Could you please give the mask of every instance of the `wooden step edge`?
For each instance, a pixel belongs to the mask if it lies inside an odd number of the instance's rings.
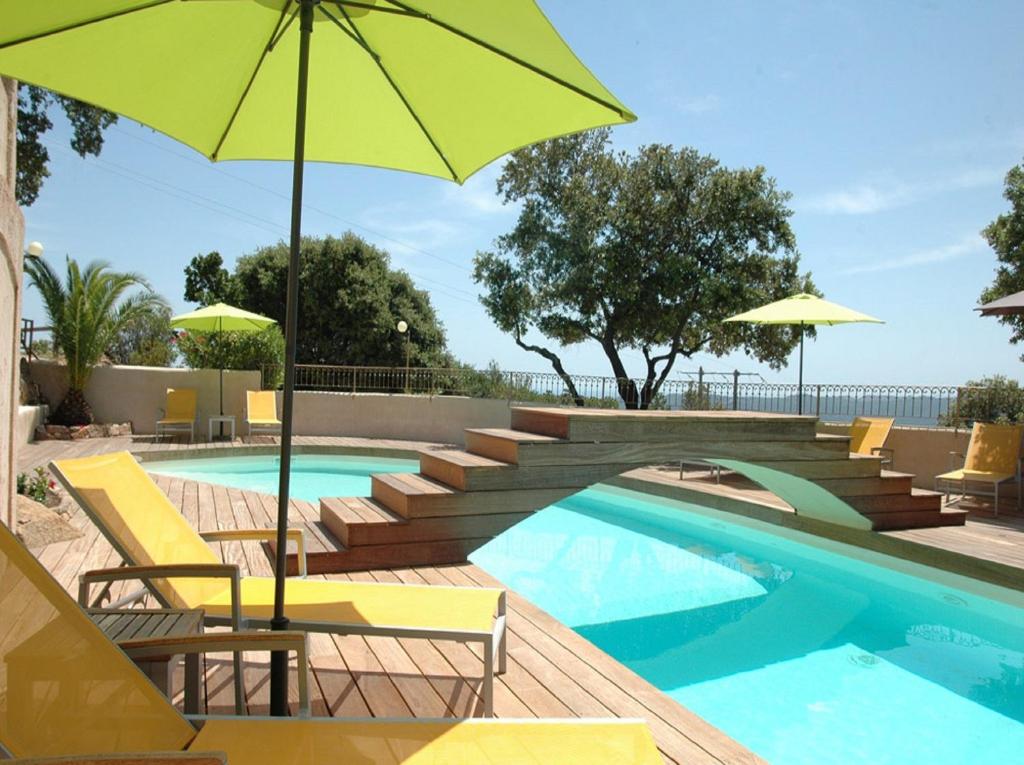
[[[905,529],[933,528],[964,525],[968,515],[967,511],[955,512],[927,510],[906,510],[908,511],[873,513],[861,513],[872,522],[872,531],[891,531]]]
[[[463,432],[476,436],[510,441],[523,444],[534,444],[560,442],[564,439],[508,428],[466,428]]]

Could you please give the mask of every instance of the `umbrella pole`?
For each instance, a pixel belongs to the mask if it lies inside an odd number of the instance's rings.
[[[800,347],[799,362],[798,385],[798,414],[802,416],[802,407],[803,401],[802,396],[803,374],[804,335],[804,325],[802,321],[800,324]]]
[[[284,612],[290,471],[298,302],[298,283],[300,263],[301,216],[304,160],[304,151],[310,39],[313,28],[313,0],[300,0],[300,43],[296,105],[295,133],[289,263],[285,327],[285,360],[282,414],[275,577],[274,615],[270,623],[273,630],[287,630],[289,621]],[[271,655],[270,713],[275,716],[286,716],[288,712],[288,654],[284,651],[274,651]]]

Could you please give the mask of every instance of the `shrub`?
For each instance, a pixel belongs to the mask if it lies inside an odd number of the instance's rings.
[[[1024,390],[1016,380],[1011,380],[1000,374],[978,380],[969,381],[959,392],[956,404],[939,418],[939,424],[946,426],[969,425],[976,421],[1008,423],[1015,422],[1024,422]]]
[[[44,503],[47,497],[47,490],[55,487],[54,482],[48,479],[44,469],[41,467],[37,467],[34,472],[34,476],[31,477],[24,473],[20,473],[17,477],[17,493],[29,497],[37,502]]]
[[[193,368],[247,370],[259,370],[264,373],[263,384],[264,389],[275,389],[280,386],[283,380],[284,339],[279,328],[275,325],[258,332],[242,332],[232,331],[201,333],[180,333],[177,342],[178,349],[188,367]]]

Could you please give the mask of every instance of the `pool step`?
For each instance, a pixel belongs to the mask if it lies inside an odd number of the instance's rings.
[[[717,411],[668,412],[664,411],[608,410],[574,408],[512,407],[511,430],[577,442],[597,441],[604,442],[646,442],[691,440],[758,440],[768,436],[777,441],[811,439],[815,434],[817,418],[809,416]]]
[[[408,520],[393,513],[382,505],[366,498],[323,498],[320,504],[320,521],[348,548],[376,545],[419,543],[471,538],[491,538],[529,516],[529,512],[431,517]]]
[[[580,489],[632,468],[630,464],[625,462],[614,464],[602,462],[572,466],[552,465],[522,466],[503,462],[457,450],[437,450],[420,454],[420,473],[437,481],[467,492],[488,491],[500,491],[525,488],[567,488]]]
[[[909,493],[898,495],[842,496],[841,498],[854,508],[866,515],[872,515],[893,512],[929,511],[937,513],[942,509],[943,494],[923,489],[913,488]]]
[[[464,492],[430,478],[415,474],[378,474],[371,477],[371,497],[394,513],[406,519],[446,516],[522,512],[528,508],[532,511],[540,509],[576,491],[576,488],[560,489],[534,488],[502,491]]]
[[[516,438],[500,431],[476,431],[474,435],[467,434],[467,452],[476,456],[523,468],[550,467],[577,468],[581,466],[604,464],[612,462],[634,466],[669,462],[686,457],[702,458],[712,456],[756,462],[769,461],[844,461],[848,459],[849,437],[835,436],[810,436],[803,440],[776,441],[767,436],[762,440],[740,439],[691,439],[627,442],[605,441],[569,441],[552,438],[543,441],[532,438]]]
[[[815,483],[835,495],[843,498],[884,495],[908,495],[912,493],[912,483],[914,475],[885,470],[881,470],[880,474],[874,476],[812,479]]]
[[[920,511],[891,511],[875,513],[861,513],[872,521],[873,531],[879,531],[918,528],[927,528],[964,525],[969,511],[952,508],[945,508],[939,511],[930,510]]]

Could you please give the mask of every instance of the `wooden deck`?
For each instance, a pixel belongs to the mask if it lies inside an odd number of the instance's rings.
[[[498,717],[632,717],[646,720],[667,762],[721,764],[764,762],[757,757],[515,592],[510,594],[508,671],[496,680],[495,709]],[[452,642],[311,634],[310,639],[311,691],[315,716],[469,716],[481,713],[480,680],[482,660],[477,649]],[[157,482],[197,530],[272,527],[277,502],[272,496],[161,476]],[[85,535],[35,551],[40,560],[73,595],[77,590],[77,575],[88,569],[117,565],[119,559],[82,511],[76,511],[70,519]],[[494,578],[476,566],[466,564],[381,570],[329,575],[323,578],[391,582],[501,586]],[[145,450],[168,446],[123,437],[76,442],[45,442],[22,447],[18,468],[25,471],[56,458],[102,453],[118,449]],[[233,702],[229,657],[206,657],[203,709],[212,713],[231,713]],[[269,685],[266,655],[247,654],[245,674],[248,707],[252,713],[267,713]],[[259,543],[222,544],[222,558],[255,575],[271,575],[270,562]],[[291,502],[292,523],[305,525],[310,550],[322,550],[328,542],[320,526],[318,509],[306,501]],[[298,444],[344,447],[383,447],[404,450],[432,449],[439,445],[411,442],[297,438]],[[192,447],[178,443],[171,448],[184,451]]]
[[[639,717],[647,721],[667,762],[697,763],[757,763],[761,760],[514,591],[510,596],[509,671],[496,682],[495,706],[498,717],[556,717],[601,716]],[[481,658],[472,647],[447,642],[350,636],[311,635],[310,646],[314,714],[340,716],[462,716],[479,714]],[[990,563],[1012,571],[1024,590],[1024,518],[973,518],[961,527],[865,534],[914,549],[935,550],[984,566]],[[204,483],[161,477],[157,482],[197,529],[271,527],[277,503],[273,497]],[[70,520],[85,532],[83,537],[37,550],[37,556],[73,594],[79,572],[118,563],[117,557],[83,513],[75,511]],[[167,448],[185,455],[197,447],[183,443],[155,442],[151,439],[114,438],[75,442],[42,442],[21,448],[18,469],[26,471],[57,458],[128,449],[138,452]],[[440,584],[499,585],[488,573],[472,564],[383,569],[328,575],[323,578]],[[735,484],[727,478],[720,487],[696,471],[681,482],[676,471],[645,468],[627,473],[650,490],[697,486],[710,497],[731,495],[785,512],[787,506],[760,488]],[[205,661],[205,709],[229,714],[233,704],[228,656],[211,656]],[[368,448],[406,453],[451,448],[433,443],[342,438],[296,438],[296,445],[358,450]],[[266,657],[251,653],[246,662],[247,700],[252,713],[266,713],[269,689]],[[270,562],[259,543],[223,544],[221,554],[248,573],[270,575]],[[324,533],[317,508],[306,501],[291,502],[292,522],[305,525],[310,550],[322,550],[334,542]],[[198,446],[229,449],[238,442]],[[272,437],[256,437],[255,443],[274,444]]]

